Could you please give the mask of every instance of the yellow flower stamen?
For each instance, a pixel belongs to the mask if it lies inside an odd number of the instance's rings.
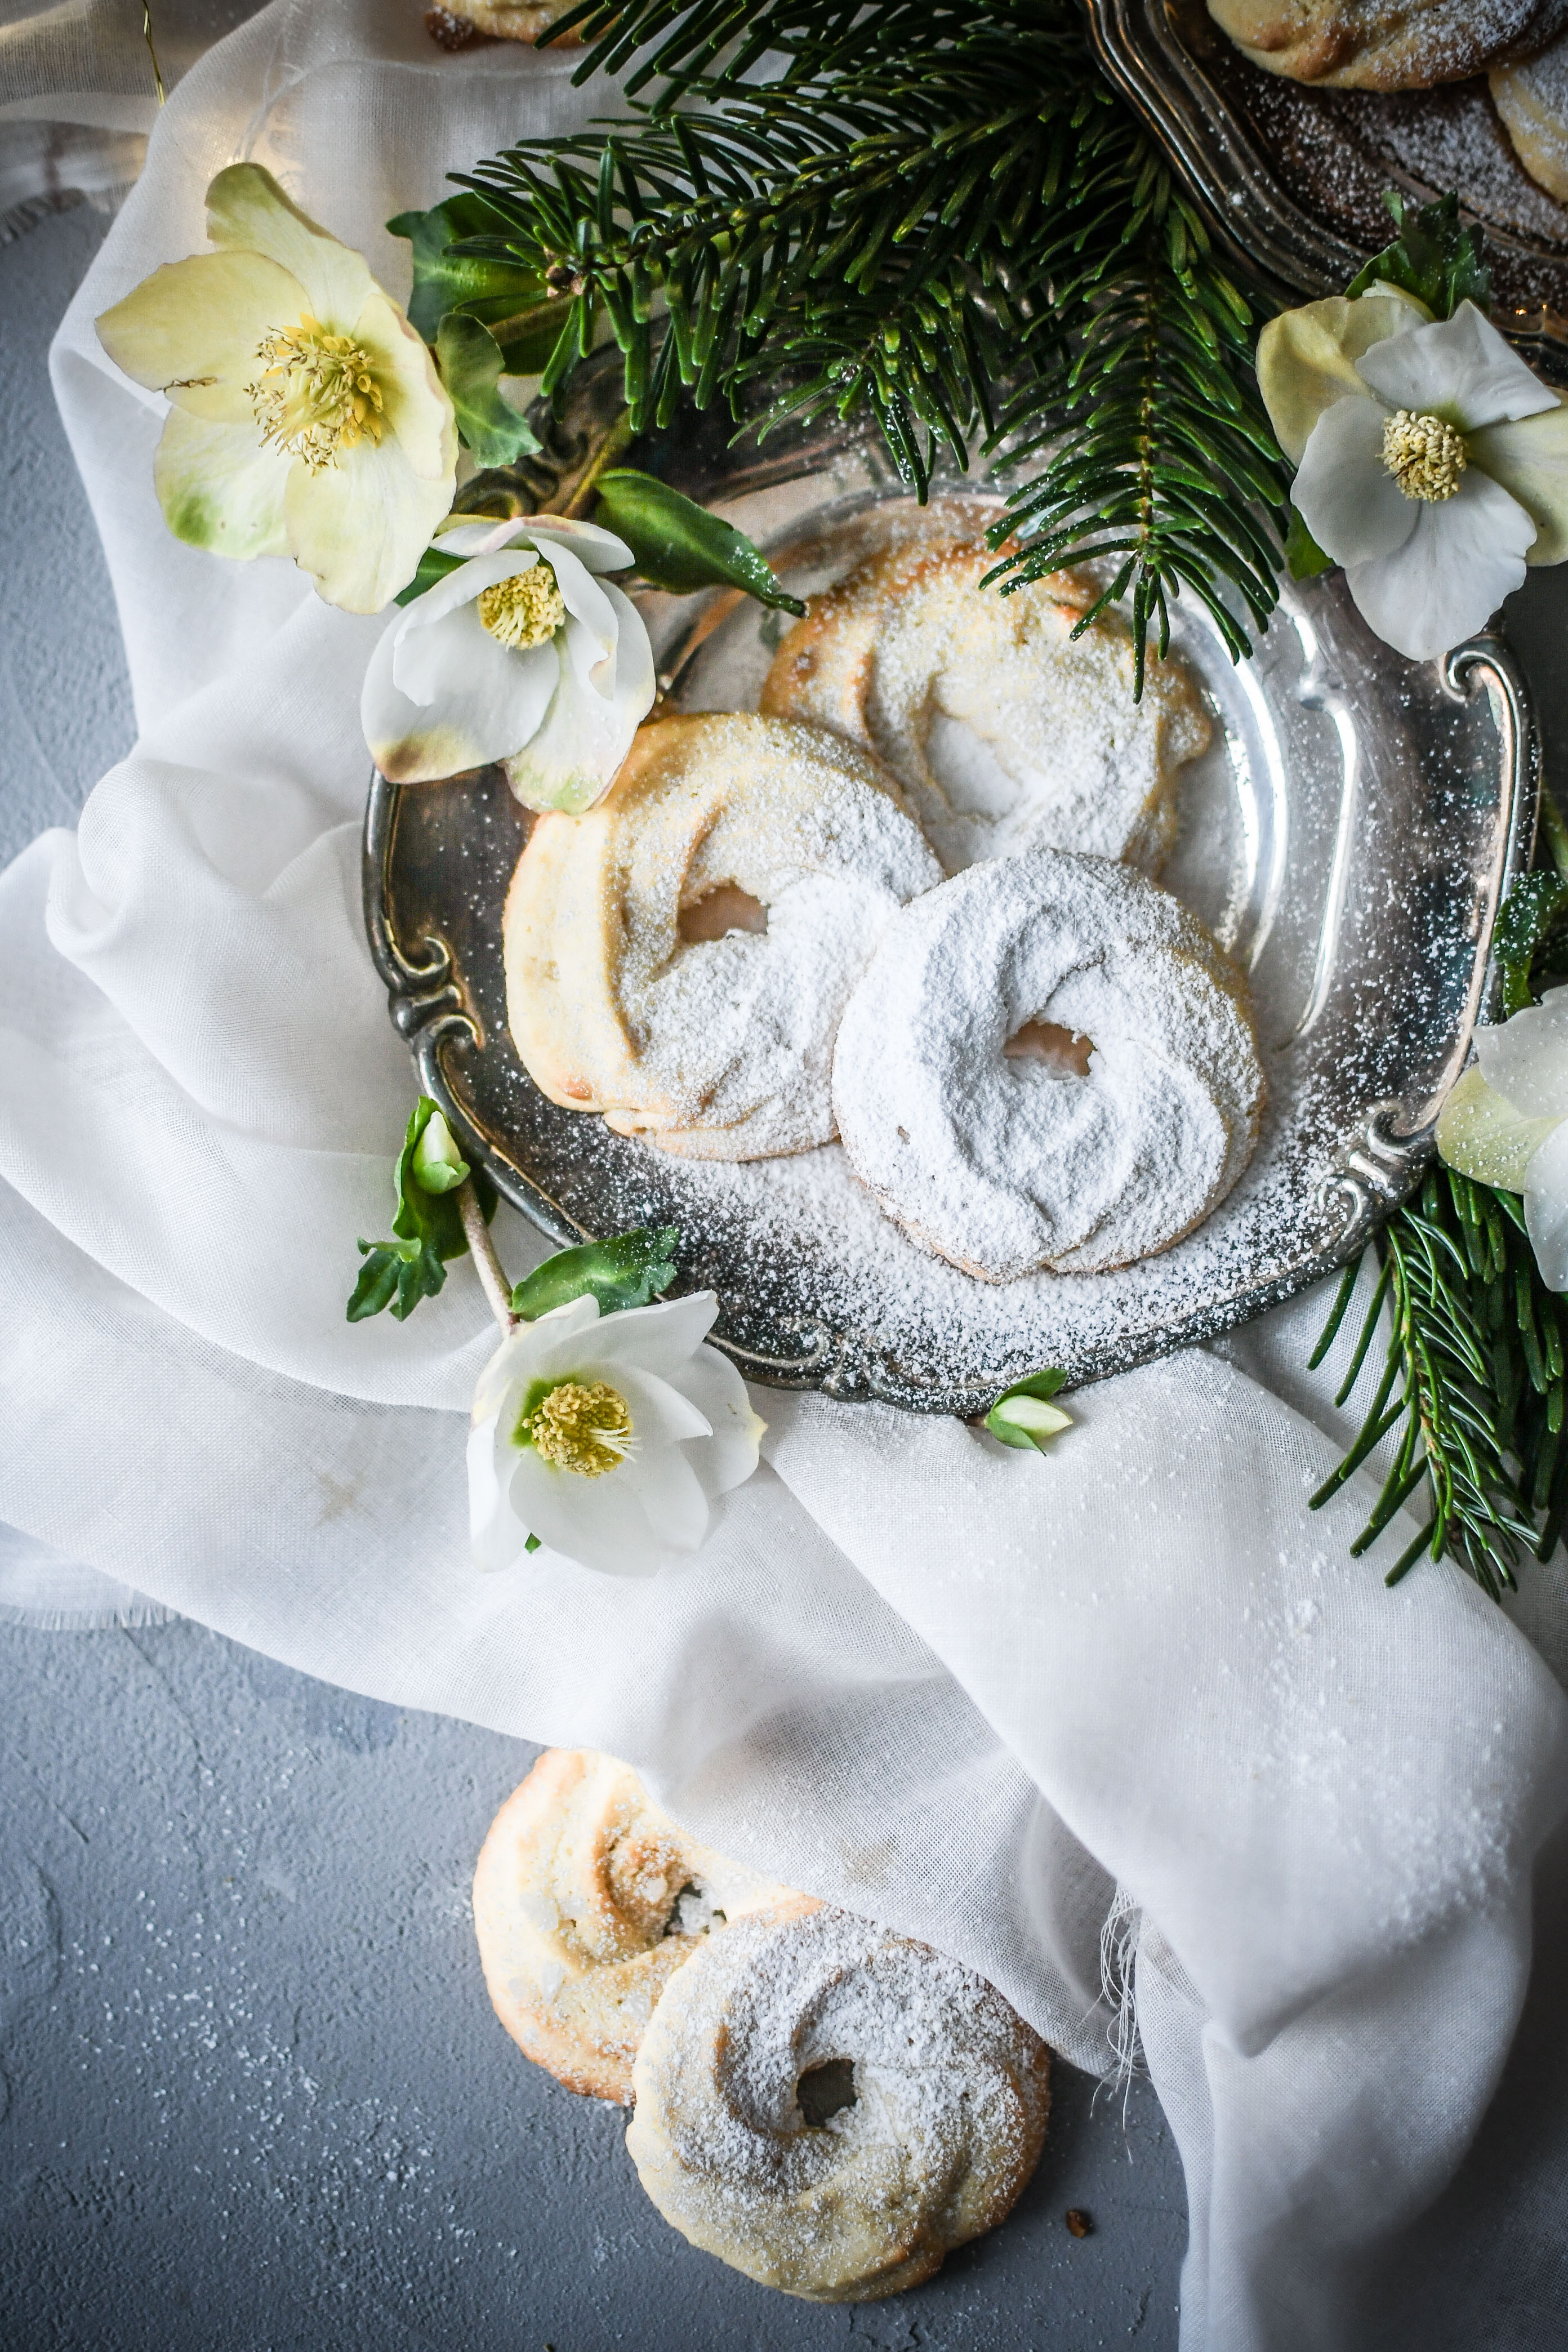
[[[546,641],[566,619],[566,609],[552,569],[542,562],[482,590],[476,603],[481,625],[494,637],[512,649],[524,652]]]
[[[1442,502],[1455,496],[1468,462],[1467,445],[1460,433],[1436,415],[1400,409],[1384,423],[1383,460],[1405,497],[1429,502]]]
[[[383,432],[383,395],[374,377],[370,356],[348,336],[329,332],[307,311],[295,327],[268,331],[256,350],[263,373],[246,388],[264,441],[302,460],[311,473],[320,472],[364,439],[378,445]]]
[[[553,1386],[519,1424],[518,1437],[531,1442],[542,1459],[552,1466],[593,1478],[617,1467],[632,1433],[632,1419],[625,1398],[608,1383],[568,1381]]]

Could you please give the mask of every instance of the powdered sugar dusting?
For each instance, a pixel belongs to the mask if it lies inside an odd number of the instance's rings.
[[[1048,2057],[1042,2042],[987,1984],[955,1962],[851,1916],[827,1909],[782,1923],[742,1922],[689,1962],[661,1999],[634,2070],[637,2112],[626,2139],[644,2185],[665,2217],[692,2241],[766,2283],[820,2299],[853,2299],[896,2291],[935,2270],[945,2252],[1002,2220],[1035,2168],[1047,2116]],[[805,2122],[796,2091],[803,2074],[846,2060],[853,2066],[853,2102],[816,2126]]]
[[[890,766],[949,875],[976,861],[1042,845],[1085,850],[1159,871],[1175,834],[1175,771],[1207,746],[1210,723],[1181,664],[1151,661],[1142,701],[1133,702],[1131,639],[1120,620],[1100,618],[1076,640],[1072,633],[1095,593],[1087,580],[1057,574],[1005,595],[980,587],[997,560],[981,539],[953,537],[951,510],[835,586],[783,643],[762,691],[763,709],[818,721],[866,743]]]
[[[522,861],[508,920],[512,1025],[526,1059],[542,1083],[570,1055],[573,1098],[606,1113],[612,1128],[693,1158],[738,1160],[802,1151],[832,1139],[831,1051],[842,1008],[882,929],[900,904],[941,878],[936,861],[871,757],[838,738],[779,720],[729,714],[668,719],[646,730],[611,794],[590,816],[542,828]],[[684,940],[679,917],[720,890],[743,893],[760,908],[766,929]]]
[[[835,1107],[850,1162],[891,1215],[955,1264],[994,1281],[1008,1281],[1048,1265],[1081,1273],[1128,1263],[1169,1244],[1206,1215],[1241,1171],[1255,1139],[1264,1088],[1240,982],[1180,904],[1120,864],[1038,850],[964,874],[914,903],[889,925],[844,1016],[835,1062]],[[1058,1076],[1036,1060],[1005,1058],[1003,1041],[1038,1018],[1093,1042],[1087,1076]]]

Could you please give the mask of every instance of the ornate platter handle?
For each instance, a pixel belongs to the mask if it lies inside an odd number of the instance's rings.
[[[1502,975],[1491,950],[1497,919],[1510,885],[1531,864],[1539,810],[1541,752],[1539,730],[1516,661],[1501,636],[1489,633],[1459,644],[1443,659],[1438,671],[1443,690],[1453,701],[1467,702],[1479,691],[1489,690],[1499,728],[1501,806],[1497,860],[1485,892],[1469,995],[1451,1052],[1432,1091],[1415,1107],[1404,1099],[1379,1103],[1342,1148],[1340,1162],[1322,1181],[1319,1200],[1331,1216],[1336,1206],[1345,1221],[1332,1257],[1342,1263],[1366,1244],[1374,1227],[1414,1189],[1430,1158],[1436,1118],[1445,1097],[1472,1055],[1474,1029],[1500,1011]]]

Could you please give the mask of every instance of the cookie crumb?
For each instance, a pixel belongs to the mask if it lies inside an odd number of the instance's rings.
[[[1065,2220],[1067,2230],[1076,2239],[1083,2239],[1092,2233],[1094,2226],[1091,2216],[1082,2209],[1073,2208],[1066,2211]]]

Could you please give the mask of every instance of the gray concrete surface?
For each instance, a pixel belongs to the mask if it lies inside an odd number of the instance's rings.
[[[12,2352],[608,2352],[608,2348],[885,2347],[885,2352],[1083,2352],[1135,2339],[1142,2352],[1174,2345],[1174,2284],[1184,2233],[1180,2178],[1165,2126],[1146,2084],[1121,2104],[1062,2067],[1047,2155],[1022,2204],[1002,2231],[960,2252],[928,2286],[883,2305],[817,2308],[767,2292],[687,2246],[646,2201],[624,2147],[620,2111],[563,2093],[515,2050],[489,2011],[474,1948],[468,1896],[473,1860],[489,1819],[534,1752],[505,1738],[339,1694],[185,1622],[131,1632],[51,1635],[0,1629],[0,1741],[6,1801],[0,1872],[0,2343]],[[1075,2241],[1062,2217],[1074,2205],[1091,2211],[1095,2234]]]
[[[884,2352],[1084,2352],[1135,2338],[1142,2352],[1173,2347],[1185,2202],[1173,2144],[1147,2084],[1114,2099],[1063,2066],[1042,2168],[1006,2228],[953,2258],[933,2284],[889,2304],[822,2309],[767,2293],[685,2245],[645,2200],[622,2145],[624,2116],[561,2091],[518,2053],[490,2013],[473,1945],[468,1887],[484,1829],[535,1751],[493,1734],[342,1695],[185,1622],[84,1634],[0,1628],[0,2352],[608,2352],[608,2348],[884,2347]],[[0,249],[0,367],[5,560],[0,567],[0,858],[75,813],[85,792],[132,740],[127,682],[99,545],[47,390],[46,341],[104,231],[100,216],[78,207]],[[1068,2207],[1090,2211],[1094,2234],[1075,2241],[1063,2223]]]
[[[107,217],[84,204],[53,215],[0,250],[0,864],[48,825],[72,824],[86,793],[133,740],[130,688],[113,600],[95,530],[50,394],[47,373],[47,342],[107,230]]]

